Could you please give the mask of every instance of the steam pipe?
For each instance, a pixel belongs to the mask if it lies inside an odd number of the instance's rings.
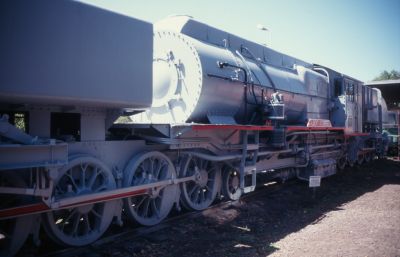
[[[249,53],[252,58],[253,59],[254,59],[259,67],[263,72],[266,76],[271,85],[272,85],[274,92],[278,92],[277,91],[276,87],[273,81],[270,76],[266,70],[262,65],[260,61],[258,60],[257,59],[247,47],[241,46],[241,52],[243,49],[245,50]]]
[[[247,84],[247,75],[248,77],[247,73],[246,69],[245,69],[242,67],[236,65],[230,64],[226,62],[217,61],[217,64],[219,68],[230,67],[234,68],[239,69],[243,72],[244,76],[244,80],[243,82],[246,86]]]

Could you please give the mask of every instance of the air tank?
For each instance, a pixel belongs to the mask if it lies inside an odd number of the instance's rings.
[[[328,78],[312,69],[313,65],[263,46],[199,22],[187,16],[174,16],[154,24],[153,90],[153,103],[151,108],[140,114],[132,116],[133,122],[154,123],[178,123],[193,122],[222,124],[251,123],[251,118],[257,108],[271,99],[273,94],[277,92],[283,97],[285,111],[284,122],[288,124],[304,123],[310,118],[327,118]]]

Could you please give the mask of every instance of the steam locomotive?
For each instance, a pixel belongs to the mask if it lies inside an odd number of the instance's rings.
[[[39,231],[42,226],[49,237],[60,245],[80,246],[92,243],[100,237],[113,222],[122,226],[124,216],[146,226],[154,225],[166,218],[172,208],[202,210],[211,205],[217,196],[235,200],[256,188],[257,174],[262,173],[273,179],[286,180],[292,178],[309,181],[311,177],[319,179],[335,174],[337,170],[386,156],[387,140],[381,130],[391,117],[379,90],[365,86],[358,80],[323,66],[305,62],[197,21],[187,16],[170,17],[153,25],[146,22],[76,2],[43,0],[34,2],[17,0],[0,2],[0,29],[3,39],[0,48],[0,229],[0,256],[13,256],[31,234],[35,243],[40,243]]]

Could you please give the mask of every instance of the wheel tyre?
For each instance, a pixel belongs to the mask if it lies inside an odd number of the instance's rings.
[[[222,192],[223,196],[230,200],[239,200],[242,194],[242,190],[240,188],[239,178],[239,174],[236,170],[228,169],[230,170],[225,170],[223,171],[222,182]]]
[[[177,199],[178,193],[179,193],[177,185],[172,184],[162,188],[156,196],[144,195],[131,197],[124,199],[124,209],[131,219],[142,225],[149,226],[155,225],[159,223],[167,217]],[[175,178],[176,174],[175,167],[169,158],[161,152],[153,151],[139,154],[132,159],[127,166],[124,172],[124,186],[126,187],[136,185],[140,185]],[[145,162],[151,164],[146,167],[144,167]],[[151,179],[146,179],[142,176],[153,178]]]
[[[55,243],[65,246],[84,246],[92,243],[102,236],[112,222],[118,201],[110,201],[106,202],[102,202],[66,209],[52,211],[42,214],[42,223],[46,232]],[[80,170],[84,177],[85,184],[93,179],[96,186],[103,181],[105,184],[100,184],[97,188],[99,192],[116,188],[116,184],[111,170],[99,160],[90,156],[84,155],[72,157],[68,164],[62,168],[59,173],[59,177],[55,183],[55,188],[59,187],[60,194],[61,192],[61,187],[66,188],[61,183],[74,179],[73,175],[68,175],[68,171],[72,173]],[[53,194],[55,198],[72,197],[76,195],[72,192],[64,192],[64,195],[56,195],[56,189]],[[89,166],[91,171],[92,177],[86,181],[87,169]],[[76,184],[75,190],[79,190],[76,187],[87,186],[82,184]],[[90,189],[83,193],[90,194]],[[68,233],[70,229],[74,230],[70,233]],[[92,229],[91,225],[97,227]],[[102,176],[98,180],[98,175]],[[64,231],[65,227],[67,227],[67,231]],[[84,230],[81,225],[85,226]],[[86,165],[86,169],[82,167]]]
[[[193,210],[203,210],[209,207],[215,199],[217,194],[221,188],[221,168],[215,163],[191,156],[185,156],[181,162],[180,177],[192,176],[200,173],[199,180],[184,182],[180,184],[181,194],[181,203],[186,209]]]

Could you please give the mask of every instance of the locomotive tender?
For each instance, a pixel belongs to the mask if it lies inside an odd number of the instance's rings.
[[[77,2],[44,0],[40,1],[1,1],[0,6],[0,25],[3,41],[0,47],[0,237],[0,256],[13,256],[32,233],[34,242],[39,243],[39,230],[42,225],[49,238],[62,245],[79,246],[92,243],[102,235],[113,221],[122,225],[122,214],[143,225],[154,225],[163,220],[174,206],[195,210],[205,209],[220,195],[227,199],[239,199],[241,195],[254,190],[258,173],[262,172],[274,179],[286,180],[293,177],[308,181],[310,176],[326,177],[349,165],[361,164],[385,155],[388,140],[382,136],[382,126],[388,119],[388,112],[379,90],[364,86],[362,82],[323,66],[305,62],[199,22],[187,16],[170,17],[154,25]]]

